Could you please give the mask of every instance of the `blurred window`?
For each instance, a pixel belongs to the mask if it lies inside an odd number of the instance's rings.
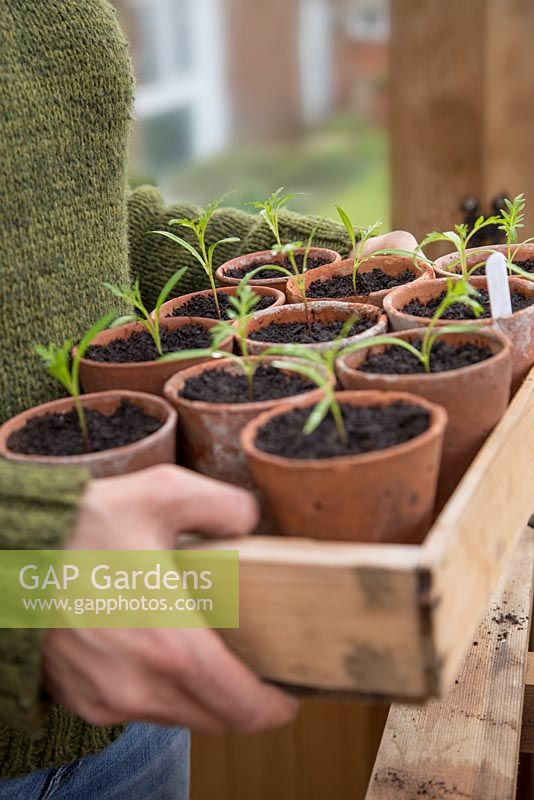
[[[145,140],[144,155],[148,168],[158,173],[170,166],[200,155],[205,155],[220,148],[226,141],[226,122],[224,118],[223,54],[222,49],[223,27],[219,0],[128,0],[134,16],[137,54],[136,60],[138,84],[136,110],[143,127]]]

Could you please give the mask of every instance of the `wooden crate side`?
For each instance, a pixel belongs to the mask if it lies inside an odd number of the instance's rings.
[[[421,550],[421,567],[431,573],[431,579],[426,604],[431,610],[432,639],[434,648],[434,689],[438,694],[449,685],[460,664],[466,645],[482,614],[497,580],[532,512],[534,500],[534,371],[533,369],[501,422],[477,457],[451,500],[438,519]]]
[[[265,537],[258,537],[240,543],[240,628],[220,632],[230,647],[262,676],[281,683],[326,690],[353,691],[372,696],[392,695],[418,699],[427,694],[427,677],[422,653],[416,566],[419,549],[414,547],[357,546]]]

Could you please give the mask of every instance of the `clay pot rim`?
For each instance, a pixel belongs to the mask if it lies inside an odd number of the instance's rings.
[[[164,315],[166,311],[184,304],[194,297],[212,295],[213,293],[211,289],[205,289],[179,296],[170,300],[163,304],[160,310],[160,322],[177,317]],[[275,300],[271,307],[277,307],[277,301],[282,300],[278,305],[285,305],[285,293],[270,286],[251,284],[252,290],[258,290],[258,294],[265,296],[273,296]],[[234,297],[238,286],[231,286],[227,285],[216,289],[217,294],[232,294]],[[150,315],[152,319],[156,318],[154,309]],[[213,319],[208,317],[198,317],[195,319]],[[257,314],[270,309],[264,309]]]
[[[453,381],[457,375],[472,374],[482,370],[489,365],[512,357],[512,348],[511,343],[507,336],[500,331],[485,328],[479,331],[446,334],[443,338],[446,339],[460,337],[471,339],[477,337],[489,340],[493,351],[489,359],[462,367],[436,373],[412,373],[404,374],[370,373],[364,372],[347,362],[353,358],[365,356],[368,351],[380,347],[388,348],[393,345],[375,345],[360,351],[343,356],[336,361],[336,371],[346,374],[355,374],[369,380],[376,379],[390,380],[392,384],[398,379],[410,383],[416,384],[423,379],[426,383],[442,381]],[[416,337],[421,339],[424,335],[425,328],[419,328],[396,332],[391,335],[404,339]]]
[[[413,268],[411,271],[417,276],[405,286],[413,283],[434,278],[434,274],[433,265],[420,260],[422,274],[416,274],[416,268],[407,256],[390,255],[392,256],[383,255],[370,258],[360,266],[359,271],[368,272],[372,270],[381,259],[396,260],[402,260],[409,261]],[[384,297],[389,293],[400,287],[395,287],[392,289],[383,289],[372,292],[366,295],[352,295],[345,297],[336,299],[332,298],[314,298],[314,301],[355,302],[366,303],[366,298],[372,298],[379,299]],[[313,273],[324,268],[332,265],[324,265],[308,271],[305,275],[310,276],[309,284],[317,282],[321,279],[318,275],[312,280]],[[353,259],[343,259],[337,262],[333,262],[337,268],[353,267]],[[297,286],[293,277],[288,279],[288,290],[290,289],[294,295],[300,296]],[[373,260],[375,263],[373,267]]]
[[[113,369],[126,370],[134,368],[154,369],[172,362],[149,361],[135,362],[102,362],[93,360],[83,357],[79,365],[88,367],[92,369]],[[183,317],[167,318],[170,325],[174,328],[178,328],[188,324],[197,324],[206,328],[210,328],[217,324],[217,320],[211,320],[207,318],[191,317],[187,316]],[[100,333],[92,340],[91,344],[98,344],[101,336],[111,331],[127,331],[132,334],[138,331],[146,330],[143,324],[139,322],[132,322],[119,326],[114,329],[108,329]],[[219,345],[220,349],[230,346],[234,338],[230,336]],[[77,347],[72,349],[72,356],[76,355]],[[163,319],[160,323],[160,327],[165,324],[167,326]],[[124,337],[119,336],[116,338],[129,338],[128,336]],[[179,362],[176,362],[179,370]]]
[[[426,409],[430,415],[430,426],[425,432],[406,442],[384,449],[362,454],[339,456],[322,459],[305,459],[287,458],[266,453],[258,449],[255,444],[256,435],[259,429],[274,417],[282,415],[293,410],[297,407],[307,407],[313,405],[313,401],[307,400],[292,404],[287,404],[265,412],[249,422],[242,431],[240,439],[241,445],[248,457],[279,467],[289,466],[293,469],[305,471],[322,471],[331,467],[341,467],[357,463],[363,466],[394,458],[422,446],[435,437],[444,433],[448,420],[448,414],[444,407],[429,401],[422,397],[406,392],[371,390],[336,391],[336,397],[341,404],[360,405],[371,405],[375,404],[388,405],[400,400]]]
[[[434,262],[435,268],[448,277],[457,277],[462,273],[445,268],[458,257],[456,252],[451,252],[440,257]],[[493,252],[507,253],[507,244],[495,244],[470,248],[465,252],[468,258],[477,254],[488,253],[489,256]],[[534,256],[534,243],[529,243],[521,245],[518,243],[512,246],[512,251],[519,250],[517,251],[525,250],[530,251]],[[529,280],[518,275],[514,275],[509,277],[515,277],[519,279],[524,280],[529,284]],[[472,277],[485,277],[484,275],[480,275]]]
[[[50,413],[63,413],[74,409],[74,400],[70,397],[65,397],[36,406],[26,410],[6,421],[0,428],[0,456],[12,461],[28,462],[52,466],[67,466],[73,461],[82,466],[92,464],[111,454],[121,456],[126,456],[134,452],[141,444],[150,443],[169,434],[177,426],[178,416],[176,409],[162,397],[147,393],[128,390],[109,390],[109,391],[80,395],[82,406],[91,405],[103,398],[116,399],[118,404],[125,399],[134,404],[141,405],[145,410],[147,405],[155,405],[161,409],[164,419],[160,428],[151,434],[129,444],[97,452],[74,455],[50,456],[16,453],[8,448],[7,439],[12,432],[21,428],[31,419]],[[145,403],[136,403],[136,399]]]
[[[285,397],[274,400],[266,400],[243,403],[213,403],[201,400],[189,400],[178,395],[178,386],[185,383],[187,379],[208,369],[223,369],[233,366],[237,366],[235,361],[230,358],[223,358],[196,365],[177,373],[166,382],[164,388],[164,396],[172,404],[204,413],[217,415],[223,413],[241,413],[245,410],[260,413],[276,404],[290,404],[294,400],[305,398],[320,398],[322,391],[319,387],[304,393],[290,397]],[[283,358],[283,356],[259,356],[249,356],[246,361],[261,361],[269,363]],[[331,383],[335,384],[335,376],[331,377]]]
[[[398,317],[408,320],[424,321],[420,327],[425,327],[431,322],[429,318],[412,315],[405,312],[395,304],[396,296],[413,284],[408,284],[394,289],[384,298],[384,309],[388,315],[392,313]],[[534,284],[518,277],[509,277],[508,279],[513,289],[525,295],[534,294]],[[485,317],[477,320],[467,319],[455,321],[460,324],[476,324],[488,327],[499,322],[492,317]],[[446,287],[450,278],[446,277],[425,281],[425,289],[434,286],[437,290]],[[504,322],[511,319],[516,319],[521,315],[533,312],[534,304],[526,308],[513,312],[511,316],[503,319]],[[469,282],[476,286],[482,286],[488,279],[484,276],[472,276]],[[442,327],[453,323],[449,320],[442,319],[437,324]],[[410,302],[406,299],[405,303]]]
[[[230,277],[226,275],[226,270],[235,267],[239,268],[239,262],[250,259],[270,258],[275,263],[274,259],[281,258],[281,254],[269,249],[246,254],[232,259],[219,267],[216,271],[216,276],[219,281],[224,280],[227,284],[238,285],[243,278],[239,279]],[[274,284],[284,287],[290,276],[279,275],[281,277],[271,278],[255,278],[250,281],[250,286],[268,286]],[[336,251],[327,248],[317,247],[311,247],[308,254],[313,257],[313,253],[327,253],[335,257],[328,264],[340,262],[341,258],[340,254]],[[308,248],[302,247],[295,250],[296,255],[303,253]]]
[[[384,309],[374,305],[359,303],[351,303],[336,301],[317,300],[307,303],[308,310],[322,311],[331,308],[336,308],[349,314],[360,313],[364,317],[376,317],[376,321],[372,327],[361,333],[346,337],[343,341],[351,341],[363,336],[372,336],[373,328],[387,322],[387,317]],[[281,342],[260,342],[248,338],[250,327],[256,321],[265,321],[270,315],[278,316],[282,310],[286,310],[290,313],[295,312],[305,312],[307,306],[303,303],[289,304],[272,309],[267,309],[259,315],[253,315],[247,326],[247,336],[246,341],[254,345],[262,344],[268,347],[279,346]],[[301,344],[300,346],[314,349],[324,347],[329,342],[320,342],[308,344]],[[276,315],[271,313],[276,310]]]

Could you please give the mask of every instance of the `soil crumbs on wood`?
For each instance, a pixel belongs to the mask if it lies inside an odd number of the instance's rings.
[[[454,370],[473,365],[486,360],[493,355],[489,348],[469,343],[458,345],[450,344],[439,340],[432,349],[430,360],[430,373],[439,373]],[[418,358],[400,346],[389,346],[381,353],[370,353],[358,369],[363,372],[377,374],[425,374],[424,366]],[[411,342],[420,350],[420,343]]]
[[[318,428],[311,435],[306,435],[303,429],[312,409],[295,409],[272,419],[258,431],[255,444],[260,451],[283,457],[306,460],[313,459],[327,459],[332,457],[362,454],[386,449],[406,442],[420,435],[430,428],[430,416],[427,410],[417,405],[398,401],[386,406],[371,406],[365,407],[341,405],[342,414],[347,435],[347,442],[343,442],[331,415],[327,416]]]
[[[396,277],[389,275],[381,269],[377,268],[367,273],[357,273],[356,280],[356,293],[354,289],[352,274],[346,275],[337,275],[325,280],[318,280],[311,283],[307,290],[307,297],[312,298],[338,298],[365,295],[379,291],[388,290],[413,281],[418,276],[412,271],[407,269]]]
[[[86,452],[84,446],[77,413],[73,410],[65,414],[49,413],[29,420],[23,428],[12,433],[7,442],[9,449],[16,453],[35,455],[56,456],[69,456],[80,455]],[[99,452],[127,445],[140,440],[152,434],[162,427],[162,423],[156,418],[145,413],[141,407],[124,400],[112,415],[107,415],[95,410],[85,410],[92,452]]]
[[[137,363],[155,361],[159,356],[157,349],[151,336],[146,330],[134,333],[125,339],[118,338],[105,345],[92,345],[88,349],[85,357],[90,360],[105,363]],[[193,349],[209,348],[211,344],[211,338],[207,329],[198,324],[189,324],[175,330],[171,330],[166,327],[161,327],[161,345],[163,354]]]
[[[298,375],[288,374],[271,366],[259,365],[254,374],[252,397],[249,393],[248,380],[244,374],[235,374],[221,368],[206,370],[186,381],[179,395],[187,400],[226,404],[235,403],[241,404],[252,402],[275,400],[300,394],[314,389],[316,385]]]

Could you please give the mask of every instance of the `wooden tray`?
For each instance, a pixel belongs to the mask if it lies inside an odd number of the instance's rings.
[[[256,537],[223,543],[240,550],[240,629],[221,632],[230,647],[265,678],[285,684],[314,689],[356,693],[415,701],[441,694],[452,681],[507,560],[534,510],[534,368],[500,423],[486,443],[421,546],[401,546],[330,543],[283,537]]]

